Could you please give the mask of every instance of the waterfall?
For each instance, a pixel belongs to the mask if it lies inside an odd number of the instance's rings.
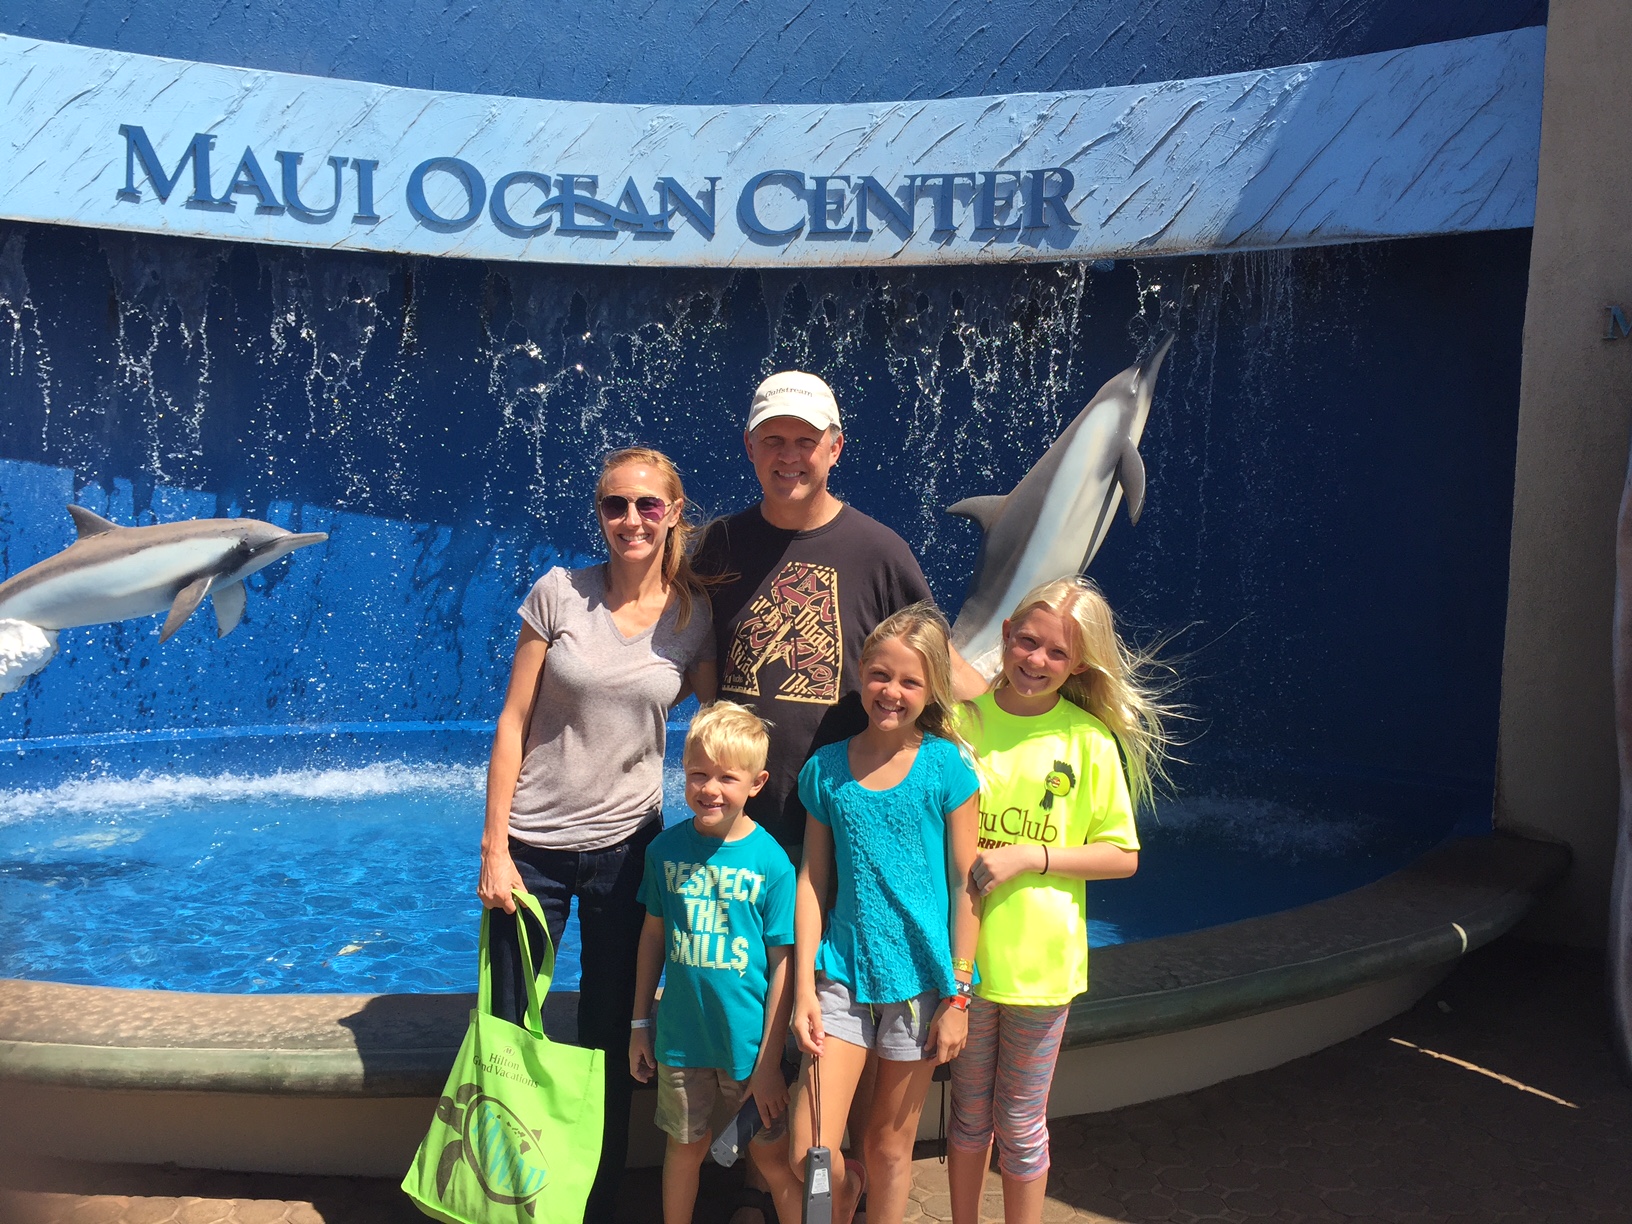
[[[739,438],[751,388],[777,368],[812,368],[833,384],[847,423],[836,491],[907,538],[943,605],[955,613],[976,556],[976,529],[941,512],[960,497],[1008,491],[1105,379],[1137,358],[1166,324],[1178,327],[1142,447],[1151,488],[1141,524],[1115,523],[1093,570],[1136,637],[1183,632],[1185,698],[1196,712],[1190,783],[1254,788],[1271,775],[1362,777],[1487,793],[1492,769],[1528,235],[1496,234],[1254,254],[1077,264],[799,271],[595,269],[333,253],[0,223],[0,575],[10,575],[68,544],[70,499],[124,523],[241,514],[332,537],[251,579],[246,624],[227,641],[192,623],[161,649],[148,621],[65,631],[59,661],[0,702],[0,740],[162,728],[491,720],[500,703],[522,595],[544,568],[598,555],[590,497],[602,453],[639,440],[670,452],[704,513],[730,513],[758,496]]]

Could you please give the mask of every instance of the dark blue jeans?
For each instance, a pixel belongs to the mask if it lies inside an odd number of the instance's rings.
[[[651,819],[629,838],[613,847],[592,851],[541,850],[511,839],[508,848],[528,891],[535,895],[546,918],[551,939],[559,946],[573,896],[577,898],[582,942],[577,1044],[606,1051],[605,1125],[600,1162],[586,1208],[586,1224],[612,1224],[616,1193],[626,1163],[630,1108],[634,1082],[628,1069],[628,1048],[639,940],[646,912],[638,897],[646,848],[662,827],[660,814],[654,811]],[[491,977],[494,1014],[520,1024],[526,1003],[514,917],[496,909],[491,930]],[[536,971],[543,949],[534,918],[526,915]]]

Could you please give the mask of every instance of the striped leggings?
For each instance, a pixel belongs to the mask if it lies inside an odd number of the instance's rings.
[[[1049,1137],[1046,1121],[1047,1100],[1070,1006],[1027,1006],[994,1004],[977,996],[971,1000],[967,1045],[951,1066],[952,1104],[948,1144],[971,1154],[985,1152],[995,1138],[1001,1174],[1023,1182],[1044,1176],[1049,1168]]]

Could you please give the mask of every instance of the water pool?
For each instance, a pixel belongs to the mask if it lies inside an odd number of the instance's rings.
[[[482,814],[483,767],[474,760],[273,767],[260,753],[233,753],[254,765],[147,769],[0,789],[0,976],[110,986],[227,992],[435,992],[473,989],[479,909],[472,896]],[[1406,863],[1444,835],[1445,825],[1231,798],[1204,797],[1169,802],[1140,826],[1145,849],[1137,877],[1090,885],[1091,943],[1099,946],[1145,939],[1285,909],[1365,884]],[[578,981],[578,938],[573,921],[562,946],[557,983],[570,989]],[[684,817],[671,765],[667,821]]]

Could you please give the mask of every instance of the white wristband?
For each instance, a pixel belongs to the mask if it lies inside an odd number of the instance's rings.
[[[633,1019],[630,1026],[632,1030],[644,1029],[653,1027],[653,1020],[649,1018],[645,1019]]]

